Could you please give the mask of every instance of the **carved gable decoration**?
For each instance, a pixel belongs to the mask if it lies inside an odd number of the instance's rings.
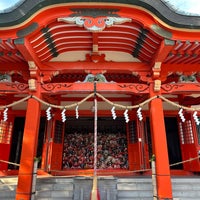
[[[88,74],[83,82],[95,82],[93,81],[102,82],[109,82],[105,79],[107,78],[102,74],[92,75],[94,74]]]
[[[95,9],[73,9],[74,13],[68,17],[60,18],[56,19],[59,21],[62,21],[68,23],[73,23],[79,26],[83,27],[88,30],[92,32],[97,32],[102,31],[107,27],[113,26],[115,24],[121,24],[127,22],[131,22],[131,19],[129,18],[123,18],[119,16],[115,13],[117,10]]]
[[[185,75],[181,75],[179,78],[179,82],[198,82],[195,76],[196,75],[187,75],[189,76]]]
[[[10,75],[6,74],[0,74],[0,82],[12,82],[11,77]]]

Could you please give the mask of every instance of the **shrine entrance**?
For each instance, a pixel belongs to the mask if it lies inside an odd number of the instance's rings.
[[[164,119],[165,123],[166,134],[167,142],[167,146],[169,159],[170,169],[183,169],[183,164],[175,165],[174,164],[182,161],[182,157],[181,150],[179,133],[178,124],[178,120],[176,116],[167,117],[167,115]],[[147,118],[146,121],[145,126],[146,134],[148,142],[149,157],[153,156],[152,155],[152,144],[150,130],[149,118]]]
[[[25,117],[16,117],[14,120],[14,122],[12,132],[10,149],[9,162],[19,164],[20,162],[22,145],[23,139],[24,127],[25,121]],[[43,144],[45,129],[46,122],[46,118],[45,117],[41,117],[40,120],[39,132],[38,137],[37,154],[37,158],[41,157],[42,156]],[[8,167],[8,169],[19,169],[19,166],[11,164],[9,164]],[[40,167],[41,163],[40,161],[38,167]]]
[[[14,124],[12,133],[12,137],[11,148],[9,161],[15,163],[20,163],[21,152],[23,136],[24,129],[25,119],[24,117],[16,117],[14,121]],[[10,169],[18,169],[19,167],[20,166],[12,165],[11,164],[7,167]]]
[[[152,155],[152,141],[148,114],[142,122],[135,118],[134,111],[130,117],[130,121],[126,124],[124,117],[120,116],[114,120],[112,117],[102,115],[98,117],[98,169],[125,169],[133,171],[136,170],[148,169],[150,167],[149,160]],[[58,112],[52,120],[48,122],[45,116],[41,118],[38,138],[37,157],[40,157],[48,149],[47,153],[43,158],[43,163],[50,158],[52,164],[58,157],[50,152],[54,152],[54,146],[59,145],[60,149],[56,155],[59,154],[60,160],[60,165],[46,170],[49,171],[54,170],[83,169],[92,169],[93,153],[93,146],[94,120],[92,115],[80,117],[76,120],[74,116],[68,117],[64,124],[60,119],[60,112]],[[188,145],[190,136],[184,136],[184,144],[181,138],[177,116],[165,116],[165,125],[167,141],[170,169],[184,170],[187,166],[187,164],[172,165],[188,158],[181,149],[184,149],[184,145]],[[9,161],[15,163],[20,163],[21,150],[24,127],[25,119],[24,117],[16,117],[13,124],[12,137],[10,150]],[[48,144],[44,142],[49,131],[51,134]],[[18,169],[18,167],[13,165],[8,165],[8,169]],[[193,136],[195,139],[196,132],[195,130]],[[50,145],[55,142],[55,145],[50,147]],[[54,133],[59,130],[61,130],[61,132]],[[45,163],[48,167],[49,162]],[[183,130],[189,130],[187,127]],[[192,143],[190,145],[197,145]]]
[[[175,117],[165,117],[165,126],[166,130],[167,144],[168,148],[169,164],[173,166],[170,166],[170,169],[183,169],[183,165],[182,164],[176,165],[172,165],[174,164],[182,161],[182,158],[180,144],[180,140],[178,127],[177,118]]]
[[[131,120],[128,124],[128,130],[127,125],[123,117],[119,117],[114,120],[110,117],[101,117],[98,118],[98,160],[99,158],[98,167],[100,169],[129,169],[133,170],[147,168],[149,167],[148,161],[152,154],[152,149],[150,131],[148,116],[143,125],[135,120]],[[93,123],[93,117],[80,117],[78,120],[73,117],[69,117],[65,123],[62,160],[62,166],[59,168],[63,170],[72,169],[92,169],[93,141],[93,134],[94,130]],[[179,132],[178,127],[178,120],[176,116],[172,117],[165,117],[165,124],[169,159],[170,165],[177,163],[182,161],[182,157]],[[11,148],[9,162],[20,163],[21,149],[25,117],[16,117],[14,121],[13,128]],[[38,140],[37,157],[41,156],[43,148],[45,131],[49,130],[44,125],[48,126],[45,116],[41,120]],[[181,164],[169,167],[172,169],[183,169],[183,165]],[[136,162],[139,163],[136,158],[141,158],[141,165],[135,168]],[[8,169],[18,169],[18,166],[9,165]],[[145,137],[145,138],[141,140],[141,135]],[[145,141],[144,144],[140,141]],[[139,148],[139,143],[141,147],[144,148]]]

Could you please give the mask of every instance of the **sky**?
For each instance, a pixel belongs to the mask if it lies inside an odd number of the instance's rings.
[[[200,15],[200,0],[163,0],[161,1],[166,2],[171,5],[173,5],[172,6],[176,12],[181,13],[183,12],[188,14],[189,13],[196,15]],[[17,3],[18,2],[24,0],[0,0],[0,11],[2,11],[11,7]],[[153,0],[155,1],[157,0]]]
[[[11,7],[17,3],[18,2],[22,0],[0,0],[0,11],[4,10]]]
[[[162,1],[172,5],[172,6],[176,12],[180,13],[184,12],[185,13],[190,13],[194,15],[200,15],[200,1],[198,0],[162,0]]]

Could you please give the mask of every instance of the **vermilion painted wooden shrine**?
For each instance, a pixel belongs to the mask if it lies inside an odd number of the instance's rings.
[[[171,174],[189,175],[200,172],[200,163],[198,158],[200,150],[200,129],[198,116],[199,112],[200,92],[199,74],[200,64],[200,17],[196,16],[179,15],[169,8],[161,1],[148,1],[142,0],[128,1],[124,0],[78,1],[53,0],[49,1],[33,0],[26,0],[13,10],[0,14],[0,106],[1,110],[0,139],[0,169],[4,175],[18,171],[18,181],[16,199],[30,200],[33,175],[34,159],[41,157],[39,165],[40,171],[55,174],[70,174],[77,175],[93,168],[94,160],[94,113],[93,108],[95,94],[98,103],[97,110],[98,115],[97,136],[97,168],[102,174],[120,172],[126,174],[136,175],[138,171],[145,175],[151,168],[150,160],[155,154],[156,164],[156,176],[158,199],[173,199],[172,193]],[[13,163],[21,164],[17,168]]]

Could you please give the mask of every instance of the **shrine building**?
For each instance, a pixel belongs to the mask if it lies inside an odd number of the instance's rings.
[[[16,200],[31,200],[31,191],[33,180],[34,161],[39,160],[38,168],[41,172],[59,176],[70,175],[77,176],[94,170],[101,175],[119,173],[123,176],[151,175],[152,165],[150,161],[155,158],[155,163],[157,190],[157,199],[173,199],[173,189],[171,181],[171,175],[192,176],[200,173],[200,164],[199,160],[200,150],[200,82],[200,16],[179,14],[161,0],[154,1],[138,0],[103,0],[99,1],[69,0],[24,0],[11,9],[0,13],[0,166],[0,172],[6,176],[13,174],[18,175],[18,182],[16,192]]]

